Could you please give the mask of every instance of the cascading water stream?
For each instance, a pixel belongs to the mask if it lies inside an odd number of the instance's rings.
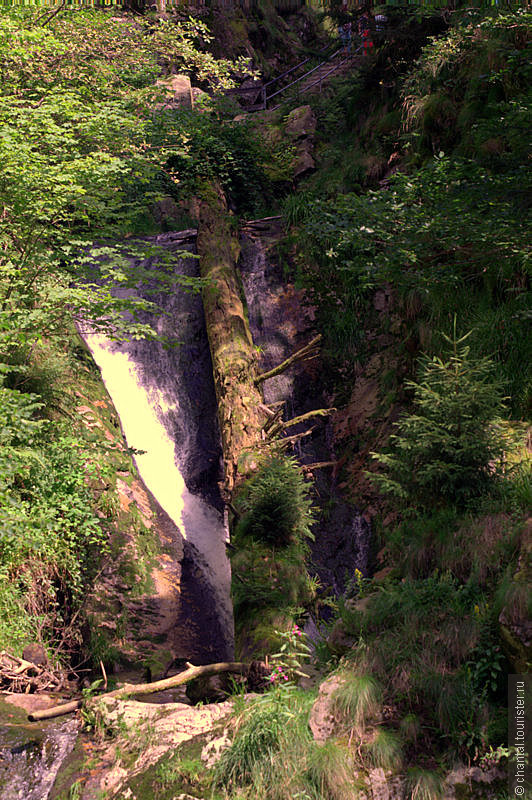
[[[171,292],[159,291],[155,282],[148,281],[136,290],[155,302],[163,312],[156,317],[146,313],[141,321],[151,323],[162,337],[179,342],[178,347],[164,347],[161,343],[142,340],[117,343],[86,328],[80,332],[100,369],[103,381],[117,411],[128,446],[136,451],[134,458],[143,483],[174,524],[184,540],[185,558],[194,562],[194,581],[201,574],[202,592],[196,594],[211,595],[211,608],[204,608],[207,619],[202,619],[202,609],[196,608],[199,618],[190,621],[204,638],[217,637],[216,627],[224,640],[212,648],[221,659],[230,655],[233,647],[233,627],[230,594],[230,567],[226,552],[227,533],[217,483],[220,478],[220,445],[216,422],[216,406],[210,357],[200,295],[183,291],[179,285]],[[160,234],[152,241],[169,254],[187,249],[193,252],[195,232]],[[175,260],[176,274],[196,277],[198,268],[196,259],[180,258],[177,253]],[[142,261],[143,270],[157,269],[157,257]]]
[[[45,723],[11,722],[0,726],[0,800],[46,800],[62,763],[73,749],[80,723],[73,718],[50,721]]]

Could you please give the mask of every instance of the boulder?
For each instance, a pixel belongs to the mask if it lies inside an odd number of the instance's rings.
[[[213,739],[204,746],[201,752],[201,760],[205,763],[205,767],[208,769],[212,768],[219,760],[223,751],[227,749],[231,744],[231,740],[225,730],[222,735]]]
[[[38,643],[34,642],[28,644],[25,646],[22,654],[22,658],[38,666],[46,666],[48,662],[48,658],[44,647]]]
[[[507,784],[507,773],[498,767],[485,770],[475,767],[458,766],[447,775],[444,784],[443,800],[497,800],[502,797],[502,793]]]
[[[291,138],[295,140],[305,137],[311,136],[315,133],[316,127],[316,118],[313,111],[309,105],[305,105],[297,108],[290,112],[285,123],[285,130],[287,135]]]
[[[309,726],[315,741],[319,743],[322,743],[332,736],[335,726],[335,718],[332,709],[332,694],[338,689],[341,684],[341,678],[337,675],[332,675],[321,684],[318,696],[311,710],[309,718]]]
[[[156,85],[164,90],[169,102],[173,105],[176,105],[188,107],[192,107],[192,90],[190,78],[187,75],[177,74],[156,81]]]
[[[315,169],[315,162],[312,153],[312,143],[305,141],[298,148],[295,155],[293,165],[293,173],[295,178],[299,177]]]

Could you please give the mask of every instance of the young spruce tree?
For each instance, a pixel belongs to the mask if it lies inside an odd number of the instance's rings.
[[[453,337],[445,337],[450,346],[450,351],[446,358],[424,356],[421,360],[419,382],[409,381],[407,385],[414,390],[414,410],[400,419],[396,426],[396,433],[390,436],[390,452],[372,454],[384,467],[383,474],[371,475],[373,482],[385,492],[421,508],[429,508],[448,504],[463,507],[486,492],[500,474],[499,463],[504,450],[504,441],[500,424],[500,417],[504,407],[499,384],[493,374],[493,362],[488,358],[474,358],[465,342],[469,334],[457,339],[455,330]]]

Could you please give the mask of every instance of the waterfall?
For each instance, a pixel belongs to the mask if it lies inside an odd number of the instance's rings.
[[[233,622],[230,595],[230,567],[226,552],[227,532],[217,482],[221,477],[220,466],[221,455],[211,363],[200,296],[196,293],[186,292],[178,284],[172,292],[159,291],[155,282],[146,281],[136,292],[155,302],[162,309],[159,315],[143,314],[142,322],[150,322],[162,337],[180,342],[178,347],[165,347],[159,342],[143,340],[118,343],[86,327],[80,331],[101,372],[102,379],[117,411],[128,446],[136,451],[134,458],[140,476],[145,486],[175,525],[184,541],[185,560],[189,565],[190,580],[201,582],[203,588],[193,587],[188,591],[197,598],[203,595],[203,610],[196,608],[196,619],[181,620],[182,624],[195,626],[204,639],[216,634],[211,624],[217,620],[226,644],[217,655],[223,657],[231,653],[233,645]],[[185,249],[193,252],[195,231],[160,235],[151,240],[168,254]],[[176,274],[196,277],[198,270],[197,260],[177,257],[175,261]],[[145,271],[158,268],[156,256],[140,262]],[[213,597],[211,603],[205,603],[208,593]]]

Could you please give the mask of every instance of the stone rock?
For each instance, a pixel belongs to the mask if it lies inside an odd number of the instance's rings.
[[[367,779],[371,793],[372,800],[403,800],[404,796],[402,779],[397,776],[394,776],[380,768],[370,769]]]
[[[219,761],[223,751],[227,749],[231,744],[231,740],[225,731],[222,736],[214,738],[204,746],[201,752],[201,760],[205,762],[206,769],[209,769]]]
[[[128,739],[119,739],[100,752],[100,763],[95,771],[94,779],[90,778],[87,782],[87,790],[83,795],[83,800],[93,800],[98,791],[111,791],[113,797],[125,797],[125,784],[135,776],[144,773],[183,742],[208,734],[218,736],[218,727],[233,708],[231,702],[194,707],[181,703],[148,703],[109,697],[103,697],[98,699],[98,709],[106,726],[117,729],[119,738],[121,730],[134,730],[139,737],[149,735],[149,743],[139,752],[134,750],[134,758],[125,771],[116,762],[117,742],[127,750],[128,746]]]
[[[487,770],[483,770],[478,767],[459,766],[448,774],[444,783],[444,800],[497,800],[502,796],[501,791],[506,788],[507,775],[505,771],[497,767]]]
[[[298,148],[294,158],[293,167],[293,173],[296,178],[301,176],[315,169],[315,162],[311,152],[312,148],[311,143],[304,142],[302,146]]]
[[[127,777],[128,774],[126,769],[119,765],[116,765],[103,776],[100,782],[101,791],[105,793],[110,793],[115,791],[124,781]]]
[[[290,138],[295,139],[311,136],[315,133],[316,127],[316,118],[310,106],[306,105],[297,108],[290,112],[285,123],[285,129],[286,133]]]
[[[177,105],[187,107],[191,107],[192,103],[192,89],[190,79],[187,75],[176,74],[156,81],[156,85],[165,91],[166,96],[171,103]]]
[[[319,694],[311,710],[309,718],[309,726],[315,741],[319,743],[325,742],[334,733],[335,723],[335,719],[332,710],[332,695],[341,684],[341,679],[336,675],[332,675],[320,685]]]
[[[334,655],[343,656],[351,649],[355,642],[354,637],[350,636],[346,631],[342,620],[338,620],[333,627],[327,639],[327,646]]]
[[[40,643],[33,642],[25,646],[22,654],[22,658],[33,663],[38,666],[46,666],[48,662],[48,658],[44,648]]]

